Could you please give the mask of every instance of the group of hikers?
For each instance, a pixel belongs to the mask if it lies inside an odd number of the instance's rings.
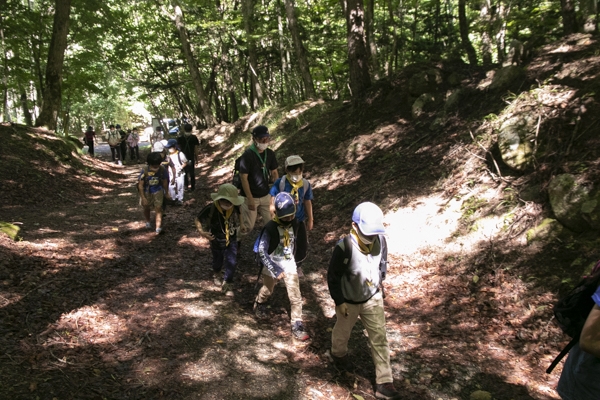
[[[103,138],[108,142],[111,152],[112,160],[115,164],[120,165],[125,161],[128,150],[129,152],[131,161],[140,162],[139,149],[140,136],[137,128],[123,130],[119,124],[113,125],[112,123]],[[97,140],[95,131],[92,126],[88,126],[84,134],[84,144],[88,146],[88,154],[94,157],[94,145]]]
[[[246,149],[236,163],[237,180],[220,185],[215,193],[211,194],[212,202],[200,210],[195,219],[195,225],[200,235],[208,240],[212,258],[212,280],[226,296],[233,296],[238,252],[242,240],[252,239],[255,256],[261,267],[262,286],[256,296],[253,309],[257,319],[264,320],[269,318],[268,302],[278,281],[284,282],[290,304],[290,322],[292,335],[301,342],[310,338],[303,321],[303,303],[299,280],[303,275],[300,265],[306,259],[308,246],[308,233],[314,226],[312,203],[313,191],[310,183],[303,175],[305,162],[298,154],[285,158],[285,174],[279,178],[277,157],[269,146],[271,136],[267,127],[260,124],[252,130],[252,145]],[[375,396],[381,399],[399,399],[400,395],[394,387],[385,324],[382,283],[387,271],[387,248],[384,236],[383,213],[374,203],[366,202],[358,205],[352,214],[352,228],[347,237],[336,244],[328,270],[328,286],[336,307],[337,321],[332,332],[332,342],[328,357],[338,369],[350,369],[348,343],[352,329],[359,315],[367,331],[376,372]],[[187,186],[183,178],[195,167],[195,160],[181,151],[187,143],[170,139],[156,142],[147,158],[147,165],[139,173],[138,186],[146,227],[152,228],[151,212],[155,213],[154,228],[157,234],[161,234],[164,199],[180,199],[181,188]],[[249,238],[259,214],[264,224],[257,238]],[[186,124],[184,138],[194,137],[191,125]],[[188,181],[194,187],[195,176],[191,172]]]

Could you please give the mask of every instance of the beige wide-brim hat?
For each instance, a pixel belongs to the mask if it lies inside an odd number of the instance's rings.
[[[238,195],[238,189],[234,185],[230,184],[222,184],[219,188],[217,193],[212,193],[211,198],[215,201],[222,199],[228,200],[230,202],[234,205],[239,206],[244,202],[243,198]]]

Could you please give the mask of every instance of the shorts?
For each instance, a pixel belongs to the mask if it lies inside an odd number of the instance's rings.
[[[162,210],[163,201],[164,197],[164,193],[163,190],[161,190],[155,193],[146,193],[147,204],[145,205],[142,204],[142,200],[141,195],[139,200],[140,206],[145,207],[156,210]]]

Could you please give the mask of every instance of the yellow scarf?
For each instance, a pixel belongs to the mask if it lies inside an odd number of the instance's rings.
[[[283,246],[285,247],[289,247],[291,242],[291,240],[289,232],[289,227],[292,225],[285,226],[282,221],[281,222],[277,216],[276,215],[273,219],[283,230]]]
[[[297,182],[295,183],[291,181],[287,175],[286,174],[286,179],[290,184],[292,187],[290,194],[295,200],[297,204],[299,201],[299,188],[303,187],[303,180],[301,179]]]
[[[366,254],[370,254],[372,251],[374,242],[370,244],[366,244],[362,242],[358,234],[354,228],[351,228],[350,234],[355,238],[357,243],[358,243],[361,253]]]
[[[225,227],[226,245],[227,247],[229,244],[229,236],[230,232],[229,227],[229,219],[233,212],[234,207],[232,207],[228,210],[224,211],[221,207],[218,200],[214,202],[214,203],[218,211],[223,215],[225,223]]]

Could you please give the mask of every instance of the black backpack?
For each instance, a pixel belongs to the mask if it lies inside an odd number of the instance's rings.
[[[239,171],[240,166],[240,162],[243,155],[239,157],[235,159],[235,161],[232,179],[231,183],[239,190],[243,190],[242,189],[241,179]]]
[[[566,296],[561,299],[554,305],[553,310],[555,318],[561,330],[572,338],[572,339],[553,361],[546,371],[546,373],[551,373],[554,368],[579,340],[583,327],[590,312],[595,304],[592,296],[600,284],[600,260],[593,269],[592,274],[583,278]]]

